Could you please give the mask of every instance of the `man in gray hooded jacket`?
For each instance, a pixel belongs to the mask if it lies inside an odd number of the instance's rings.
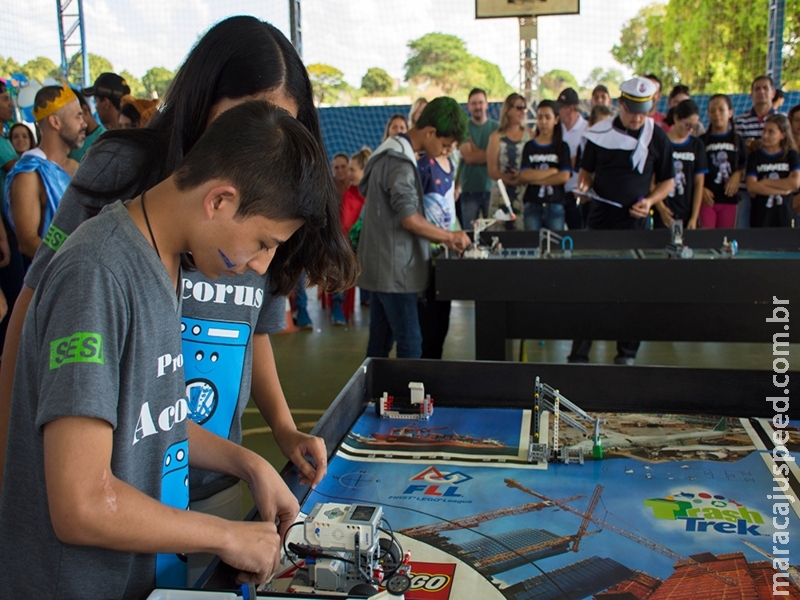
[[[379,147],[369,160],[359,188],[366,200],[363,213],[363,223],[358,248],[358,256],[362,270],[358,286],[372,292],[370,304],[370,333],[367,352],[368,357],[387,357],[395,340],[398,358],[419,358],[423,349],[417,310],[417,295],[427,289],[431,240],[459,253],[470,245],[469,237],[462,231],[446,231],[427,221],[424,215],[422,189],[414,152],[423,152],[428,156],[438,156],[455,141],[464,141],[467,131],[467,115],[454,99],[440,96],[426,106],[415,125],[406,133],[390,138]]]

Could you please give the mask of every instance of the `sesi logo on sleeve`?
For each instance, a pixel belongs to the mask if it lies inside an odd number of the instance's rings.
[[[91,363],[104,364],[103,340],[102,334],[89,332],[78,332],[69,336],[54,340],[50,342],[50,370],[57,369],[66,364],[77,363]]]

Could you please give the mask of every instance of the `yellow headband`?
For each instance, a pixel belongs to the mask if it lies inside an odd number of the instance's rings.
[[[628,94],[622,91],[621,96],[622,98],[628,100],[635,102],[639,102],[641,103],[650,101],[655,97],[652,95],[645,97],[636,97]]]
[[[61,90],[58,96],[40,109],[37,105],[33,110],[33,116],[36,121],[40,121],[53,114],[57,111],[65,106],[72,101],[77,99],[77,97],[70,87],[62,86]]]

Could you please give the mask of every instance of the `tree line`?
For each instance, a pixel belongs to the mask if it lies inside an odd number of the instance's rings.
[[[739,92],[748,90],[751,81],[766,70],[768,0],[670,0],[645,7],[623,26],[619,42],[609,52],[619,63],[637,74],[653,73],[660,76],[666,89],[679,82],[688,85],[694,93]],[[363,76],[359,87],[348,85],[340,68],[317,62],[308,66],[317,105],[355,105],[362,97],[438,95],[447,94],[463,102],[472,87],[484,88],[491,99],[502,99],[514,90],[505,79],[497,65],[469,52],[465,41],[455,35],[433,32],[408,42],[409,55],[404,65],[404,80],[400,83],[381,67],[370,67]],[[606,85],[613,97],[625,75],[620,69],[595,68],[582,83],[567,71],[555,68],[539,77],[539,97],[552,99],[567,86],[585,92],[599,84]],[[786,0],[782,89],[800,89],[800,0]],[[128,83],[134,96],[163,96],[175,73],[163,67],[153,67],[140,79],[124,70],[119,73]],[[41,82],[47,77],[60,78],[60,69],[50,58],[38,57],[23,64],[0,56],[0,76],[8,77],[17,72]],[[115,71],[109,59],[89,53],[91,84],[101,72]],[[69,74],[69,82],[81,81],[82,59],[76,55]]]
[[[661,77],[665,89],[679,82],[688,85],[694,93],[727,93],[748,91],[752,80],[766,71],[769,1],[763,0],[669,0],[669,2],[653,4],[644,8],[622,28],[619,44],[613,47],[611,53],[617,61],[638,74],[653,73]],[[786,0],[785,24],[783,34],[783,71],[781,87],[789,90],[800,89],[800,0]]]
[[[0,56],[0,76],[9,78],[16,73],[20,73],[30,80],[34,79],[41,83],[48,77],[60,80],[62,76],[61,68],[49,58],[41,56],[21,64],[11,57],[7,58]],[[125,70],[119,72],[120,76],[124,78],[131,89],[131,94],[138,97],[150,97],[155,93],[161,99],[175,75],[173,72],[163,67],[151,67],[141,79]],[[102,72],[116,72],[111,62],[104,57],[89,52],[89,72],[90,80],[87,85],[91,85]],[[67,80],[73,84],[82,80],[83,74],[83,62],[81,54],[77,54],[72,57],[71,67],[69,70]]]

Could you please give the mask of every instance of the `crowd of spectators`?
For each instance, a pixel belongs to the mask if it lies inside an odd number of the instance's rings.
[[[366,165],[367,174],[379,155],[386,165],[387,144],[394,144],[398,162],[408,165],[412,147],[418,173],[404,172],[403,185],[384,183],[380,200],[371,200],[378,192],[375,184],[365,186],[357,166],[365,216],[373,205],[386,204],[387,213],[396,216],[392,224],[353,220],[352,190],[343,225],[355,241],[379,227],[397,262],[401,239],[417,240],[420,236],[407,226],[400,200],[406,201],[440,230],[471,230],[477,218],[494,220],[494,229],[659,229],[680,221],[684,228],[791,227],[800,197],[800,158],[796,150],[800,137],[800,106],[792,107],[787,116],[778,112],[784,97],[767,76],[756,77],[751,86],[752,109],[734,116],[730,97],[721,93],[710,97],[707,124],[700,121],[700,111],[686,85],[675,85],[668,95],[666,115],[656,111],[662,92],[660,79],[650,74],[624,82],[616,100],[602,84],[592,90],[589,115],[583,112],[581,99],[573,88],[564,89],[555,101],[545,100],[530,108],[521,94],[510,94],[501,105],[499,123],[489,118],[486,92],[480,89],[471,90],[467,103],[468,120],[465,140],[448,140],[438,156],[430,156],[430,148],[412,143],[428,102],[421,98],[414,103],[407,117],[395,113],[386,124],[382,145]],[[392,341],[398,342],[398,356],[439,358],[448,314],[443,305],[436,314],[432,294],[431,269],[427,286],[418,289],[400,274],[391,284],[362,276],[362,298],[380,298],[384,292],[418,294],[417,314],[422,331],[409,333],[409,320],[399,318],[410,310],[408,304],[385,306],[378,317],[383,324],[396,320],[370,343],[369,356],[387,356]],[[619,341],[617,364],[633,364],[639,342]],[[569,361],[587,362],[591,340],[575,340]],[[380,243],[369,249],[358,248],[363,265],[381,251]],[[340,178],[348,157],[338,154],[333,161],[334,177]],[[407,269],[416,259],[411,251],[401,266]],[[501,193],[502,187],[510,202],[510,211]],[[433,243],[433,259],[441,244]],[[333,320],[342,322],[338,311]]]

